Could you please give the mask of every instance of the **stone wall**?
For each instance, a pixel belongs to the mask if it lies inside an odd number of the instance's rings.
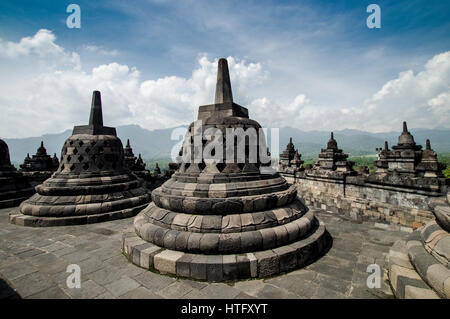
[[[326,177],[310,176],[302,171],[295,174],[282,174],[288,182],[296,184],[299,198],[303,200],[305,205],[341,214],[355,220],[372,220],[414,228],[420,227],[430,220],[434,220],[434,216],[431,210],[442,198],[438,192],[388,185],[379,185],[368,182],[363,176],[347,176],[341,179],[333,179]]]

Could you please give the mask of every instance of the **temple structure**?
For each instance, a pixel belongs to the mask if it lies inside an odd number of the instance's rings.
[[[387,141],[383,150],[379,149],[378,158],[374,163],[377,168],[376,174],[372,174],[368,177],[368,181],[379,184],[390,185],[401,187],[414,188],[421,190],[430,191],[440,194],[445,187],[447,182],[443,176],[442,171],[446,166],[438,162],[436,152],[432,150],[430,141],[427,138],[425,151],[421,145],[416,144],[413,137],[407,128],[407,123],[403,121],[403,130],[398,139],[398,144],[393,146],[391,151],[388,147]]]
[[[227,148],[219,160],[212,160],[199,151],[191,140],[202,136],[195,121],[189,126],[182,155],[186,155],[176,173],[160,187],[152,191],[153,202],[135,218],[133,229],[123,235],[122,249],[132,262],[141,267],[179,276],[211,281],[220,281],[254,277],[265,277],[303,267],[318,257],[327,245],[329,236],[323,224],[317,220],[313,213],[297,199],[295,186],[290,186],[275,170],[261,170],[262,154],[257,154],[256,163],[252,163],[249,149],[256,145],[258,152],[266,153],[266,145],[255,144],[246,139],[245,158],[242,163],[229,158],[224,161]],[[218,62],[218,70],[215,103],[199,107],[198,118],[201,122],[203,132],[209,128],[220,130],[227,139],[234,139],[231,148],[236,152],[240,137],[226,135],[226,128],[253,128],[258,134],[260,126],[256,121],[249,119],[247,109],[233,102],[227,61],[221,58]],[[202,143],[206,150],[211,142],[204,139]],[[200,162],[196,161],[194,154],[201,156]]]
[[[397,298],[413,299],[437,299],[439,298],[450,299],[450,190],[446,196],[436,200],[433,211],[435,220],[429,222],[423,227],[410,234],[406,240],[400,240],[396,242],[390,250],[389,255],[388,273],[391,286],[394,293]]]
[[[145,207],[150,200],[150,196],[147,190],[142,186],[143,182],[132,173],[125,164],[122,144],[116,133],[116,128],[103,126],[101,97],[99,91],[93,91],[90,117],[88,125],[74,127],[72,135],[65,141],[61,154],[61,162],[57,171],[41,185],[36,186],[37,193],[20,205],[20,211],[10,215],[10,222],[21,225],[30,226],[57,226],[92,223],[134,216]]]
[[[331,132],[330,138],[327,144],[327,148],[321,150],[321,152],[318,156],[318,160],[315,164],[314,169],[334,171],[341,172],[354,175],[354,171],[353,168],[354,162],[348,161],[347,162],[348,154],[343,153],[342,149],[338,149],[337,142],[334,138],[333,132]]]
[[[407,129],[407,123],[403,121],[403,131],[398,139],[398,144],[392,147],[389,151],[387,142],[385,142],[385,148],[378,153],[379,159],[373,163],[377,168],[377,173],[393,173],[410,176],[411,177],[442,177],[442,171],[445,167],[440,163],[438,162],[436,152],[431,149],[430,139],[426,139],[426,149],[422,151],[422,146],[416,144],[413,137]]]
[[[305,162],[301,160],[301,155],[298,151],[298,149],[295,149],[294,145],[292,142],[292,137],[290,137],[290,140],[285,149],[280,155],[279,166],[279,171],[282,173],[293,173],[304,169],[302,165]]]
[[[8,145],[4,141],[0,139],[0,208],[6,208],[16,206],[33,194],[34,190],[28,181],[27,177],[20,172],[11,164]]]
[[[35,186],[40,184],[51,176],[53,172],[57,170],[59,166],[59,161],[55,153],[53,158],[48,154],[42,140],[40,146],[37,150],[36,154],[30,157],[28,153],[24,160],[23,164],[20,165],[20,169],[25,176],[27,176],[29,181],[32,186]]]
[[[161,169],[160,169],[158,164],[156,161],[155,166],[153,173],[154,175],[158,175],[161,174]]]

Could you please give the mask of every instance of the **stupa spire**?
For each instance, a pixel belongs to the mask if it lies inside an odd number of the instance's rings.
[[[221,58],[218,62],[218,67],[216,87],[215,96],[215,104],[229,103],[233,102],[231,85],[228,66],[227,60],[225,58]]]
[[[405,120],[403,123],[403,131],[404,133],[408,132],[407,128],[407,124]]]
[[[100,91],[94,91],[92,97],[91,109],[89,123],[90,126],[103,126],[102,106],[101,99],[101,95]]]
[[[426,141],[426,148],[427,150],[431,150],[431,146],[430,141],[428,138]]]

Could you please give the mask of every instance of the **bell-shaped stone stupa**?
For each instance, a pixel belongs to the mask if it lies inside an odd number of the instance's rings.
[[[12,165],[10,161],[10,157],[8,145],[4,141],[0,139],[0,208],[6,208],[16,206],[33,194],[34,190],[29,183],[27,178]]]
[[[268,169],[265,162],[266,145],[258,137],[256,145],[242,135],[230,137],[226,130],[239,128],[245,132],[254,131],[261,135],[259,122],[249,119],[247,109],[233,102],[227,60],[221,58],[218,62],[218,70],[215,103],[199,107],[198,118],[201,122],[203,132],[210,128],[221,132],[227,141],[231,141],[231,149],[237,154],[239,144],[245,145],[244,160],[225,159],[225,153],[231,150],[225,147],[220,161],[211,161],[202,151],[200,161],[194,155],[199,153],[195,142],[197,126],[195,121],[189,126],[182,155],[189,149],[195,161],[181,161],[180,168],[163,185],[152,192],[153,202],[134,219],[134,228],[123,235],[122,249],[133,263],[142,267],[178,276],[211,281],[221,281],[255,277],[265,277],[303,267],[318,257],[327,245],[329,237],[324,226],[298,198],[295,186],[290,186],[276,171]],[[204,151],[215,140],[201,139]],[[258,150],[257,160],[253,160],[250,151],[253,147]],[[217,154],[220,147],[211,153]]]
[[[36,187],[37,193],[21,204],[19,214],[13,214],[9,217],[11,223],[29,226],[56,226],[92,223],[134,216],[147,205],[151,197],[142,185],[142,181],[132,174],[124,162],[124,153],[122,144],[116,133],[116,128],[103,126],[101,97],[99,91],[94,91],[92,101],[90,117],[88,125],[74,127],[72,135],[65,141],[61,154],[61,162],[57,171],[42,184]]]

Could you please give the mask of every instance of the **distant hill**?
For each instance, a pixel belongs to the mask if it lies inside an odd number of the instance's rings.
[[[169,158],[171,150],[177,141],[170,140],[173,128],[153,130],[148,130],[136,125],[117,126],[117,133],[123,144],[129,139],[135,155],[141,153],[143,158],[148,159]],[[376,147],[383,147],[385,139],[389,142],[389,147],[397,143],[400,132],[372,133],[356,130],[345,129],[333,132],[339,147],[352,156],[375,154]],[[39,146],[42,139],[49,154],[56,153],[59,159],[63,143],[71,134],[71,129],[58,134],[46,134],[39,137],[35,137],[16,139],[4,138],[9,147],[12,163],[22,163],[27,153],[34,154]],[[280,151],[284,150],[291,136],[295,145],[304,158],[315,157],[326,144],[330,136],[330,132],[318,131],[303,131],[297,128],[288,127],[280,129],[279,133],[280,139]],[[430,139],[432,148],[438,152],[450,152],[450,129],[410,129],[417,143],[424,146],[426,139]]]

